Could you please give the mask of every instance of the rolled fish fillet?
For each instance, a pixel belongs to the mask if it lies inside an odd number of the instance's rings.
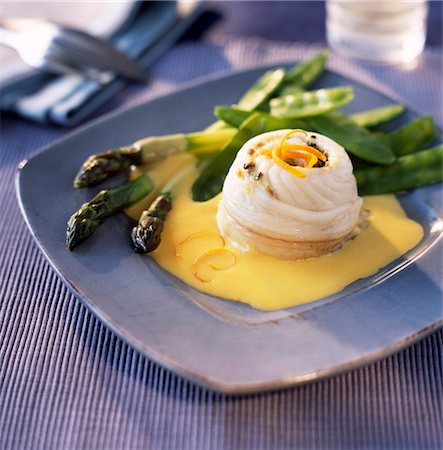
[[[359,231],[363,221],[362,200],[358,195],[352,164],[344,148],[329,138],[318,133],[292,130],[280,130],[259,135],[248,141],[239,151],[225,180],[217,214],[217,223],[221,233],[239,249],[245,251],[255,248],[261,252],[283,259],[303,259],[319,256],[336,250]],[[307,146],[322,159],[310,157],[309,152],[303,151]]]

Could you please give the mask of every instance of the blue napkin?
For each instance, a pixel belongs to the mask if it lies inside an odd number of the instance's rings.
[[[0,109],[4,111],[13,111],[22,116],[37,122],[71,127],[80,123],[124,86],[127,81],[109,73],[105,80],[100,82],[86,79],[82,75],[73,74],[56,76],[30,70],[25,73],[12,75],[3,79],[0,86]],[[185,11],[176,1],[163,1],[145,2],[135,1],[128,10],[126,19],[120,22],[119,27],[110,35],[110,41],[118,48],[130,57],[138,60],[142,67],[147,67],[162,53],[178,39],[202,11],[202,2],[190,3]]]

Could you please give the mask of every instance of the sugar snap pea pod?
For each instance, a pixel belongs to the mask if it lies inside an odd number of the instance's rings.
[[[334,88],[322,89],[274,98],[269,102],[271,115],[284,118],[300,118],[314,116],[332,111],[348,103],[354,99],[352,87],[338,87]]]
[[[329,51],[322,51],[310,59],[297,65],[286,74],[283,89],[289,89],[295,86],[302,89],[305,89],[311,85],[323,72],[327,61],[329,57]]]
[[[277,92],[284,82],[285,76],[285,70],[280,68],[281,69],[270,70],[260,77],[251,88],[247,90],[237,103],[237,106],[241,109],[249,111],[260,109],[267,105],[270,98]]]
[[[398,104],[385,107],[377,108],[348,116],[360,126],[369,127],[384,123],[398,116],[404,109],[403,105]],[[238,128],[243,121],[253,113],[251,112],[242,110],[233,106],[216,106],[214,112],[216,116],[226,123],[234,127]],[[372,131],[372,133],[378,135],[381,139],[384,135],[384,133]]]
[[[231,126],[225,122],[221,120],[217,120],[211,124],[202,131],[207,132],[213,132],[220,131],[231,128]]]
[[[216,106],[214,110],[215,115],[220,119],[233,127],[238,128],[242,122],[252,115],[253,112],[240,109],[234,106]],[[289,117],[287,122],[290,126],[291,122]]]
[[[349,156],[351,160],[353,167],[354,172],[358,170],[364,169],[374,166],[374,164],[370,162],[363,160],[350,154]]]
[[[363,127],[372,127],[386,122],[393,119],[399,115],[404,111],[404,106],[400,104],[394,104],[383,107],[373,109],[354,114],[349,116],[354,122]]]
[[[275,69],[267,72],[258,79],[242,96],[235,106],[246,111],[253,111],[263,109],[268,109],[268,100],[278,92],[284,81],[285,77],[285,73],[284,69]],[[216,131],[224,129],[229,124],[222,120],[218,120],[205,129],[205,131]]]
[[[216,106],[214,110],[215,115],[226,123],[236,128],[238,128],[241,124],[243,122],[255,112],[246,111],[235,107],[225,106]]]
[[[301,93],[305,91],[305,89],[295,84],[290,84],[286,85],[282,85],[284,86],[280,89],[279,96],[281,96],[297,94]]]
[[[297,65],[287,73],[282,69],[268,71],[261,77],[257,81],[240,99],[234,107],[245,111],[268,110],[268,101],[278,93],[285,91],[291,94],[301,92],[318,78],[323,71],[327,60],[329,56],[328,52],[324,51],[316,55],[310,59]],[[205,131],[216,131],[226,127],[226,123],[222,120],[218,120],[207,128]]]
[[[322,51],[310,59],[298,64],[286,73],[283,69],[279,69],[267,72],[242,96],[236,106],[241,109],[250,111],[255,110],[259,110],[266,106],[267,101],[275,95],[280,89],[287,89],[293,91],[296,89],[305,89],[311,85],[323,72],[327,61],[329,57],[329,52]]]
[[[238,151],[246,141],[259,134],[266,132],[293,126],[295,128],[302,128],[306,125],[301,122],[297,123],[293,120],[289,124],[287,120],[275,118],[265,113],[256,112],[242,123],[237,132],[226,145],[221,152],[214,155],[207,165],[201,172],[191,187],[191,196],[194,201],[207,201],[219,193],[222,189],[223,183],[227,173],[235,158]]]
[[[385,141],[397,156],[401,156],[415,152],[427,146],[434,139],[434,126],[432,117],[420,117],[409,122],[395,130],[389,133],[385,137]]]
[[[358,190],[360,195],[372,195],[398,192],[433,183],[441,182],[443,178],[442,163],[443,165],[443,145],[441,144],[434,147],[411,154],[402,156],[397,159],[394,164],[387,166],[376,166],[356,171],[355,174],[357,180]]]
[[[368,161],[381,164],[390,164],[395,160],[395,156],[389,147],[383,142],[364,128],[359,126],[348,117],[337,111],[307,119],[311,129],[327,136],[334,140],[345,148],[351,154]]]
[[[257,81],[240,99],[234,107],[247,111],[266,110],[268,106],[267,101],[278,93],[286,92],[292,94],[301,92],[316,80],[320,76],[323,71],[329,55],[328,51],[323,51],[310,59],[297,65],[286,74],[283,69],[272,70],[266,73],[261,77]],[[217,121],[207,129],[211,131],[219,129],[223,126],[223,122]]]

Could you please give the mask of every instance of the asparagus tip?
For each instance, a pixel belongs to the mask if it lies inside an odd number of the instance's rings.
[[[157,217],[147,215],[145,210],[140,219],[139,224],[132,229],[131,238],[134,250],[138,253],[145,254],[152,252],[160,245],[161,239],[161,234],[164,222]]]
[[[140,152],[132,146],[126,146],[91,155],[82,165],[74,180],[74,188],[81,188],[98,184],[118,172],[120,172],[128,169],[132,162],[138,162],[137,158]]]
[[[80,242],[78,238],[78,228],[76,218],[76,214],[72,215],[67,224],[66,235],[66,248],[70,251],[72,251]]]

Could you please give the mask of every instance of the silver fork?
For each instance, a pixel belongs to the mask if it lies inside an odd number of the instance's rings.
[[[0,20],[0,29],[1,43],[15,49],[25,63],[32,67],[59,74],[76,73],[80,72],[86,77],[100,81],[106,79],[106,72],[111,71],[121,76],[140,81],[146,81],[146,76],[137,62],[118,50],[110,43],[102,39],[79,30],[59,25],[39,19],[9,18]]]

